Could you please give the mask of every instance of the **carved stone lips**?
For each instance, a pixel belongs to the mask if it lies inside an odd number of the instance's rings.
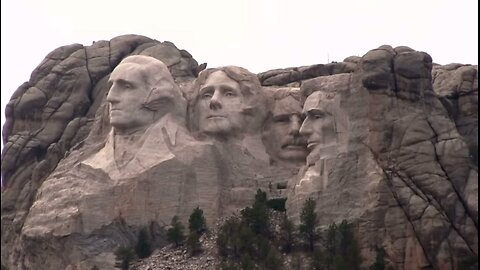
[[[282,145],[282,149],[299,150],[304,150],[306,149],[305,145],[301,145],[290,144],[286,145]]]
[[[306,142],[303,140],[290,140],[292,141],[288,141],[282,144],[281,147],[283,149],[300,149],[305,150],[306,146]]]
[[[313,142],[308,142],[307,147],[309,149],[314,148],[317,144],[318,146],[318,142],[312,141]]]

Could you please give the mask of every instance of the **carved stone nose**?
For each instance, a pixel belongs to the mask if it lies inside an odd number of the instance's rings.
[[[222,105],[219,99],[218,92],[215,92],[210,101],[209,107],[213,110],[217,109],[221,109],[222,107]]]

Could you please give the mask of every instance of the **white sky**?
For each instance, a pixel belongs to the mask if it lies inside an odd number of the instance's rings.
[[[1,0],[1,116],[2,128],[4,121],[4,109],[14,91],[29,78],[31,73],[47,54],[58,47],[75,43],[91,45],[92,41],[107,40],[122,34],[138,34],[162,41],[169,40],[179,48],[188,50],[199,63],[207,62],[209,67],[228,65],[242,66],[256,73],[271,69],[341,61],[351,55],[362,56],[369,50],[385,44],[396,46],[404,45],[430,54],[435,63],[446,64],[454,62],[466,64],[478,64],[478,0],[472,0],[311,0],[217,0],[156,0],[152,1],[136,0],[123,1],[89,0],[74,1],[64,0]]]

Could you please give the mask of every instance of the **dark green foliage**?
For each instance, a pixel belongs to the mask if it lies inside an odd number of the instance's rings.
[[[290,221],[286,215],[285,215],[280,225],[280,230],[281,228],[280,235],[280,243],[282,247],[282,250],[288,253],[291,252],[293,244],[294,244],[294,224]]]
[[[192,256],[200,252],[201,250],[201,245],[199,240],[199,236],[195,231],[191,231],[188,236],[187,239],[187,247],[189,251]]]
[[[131,261],[134,259],[134,252],[132,248],[130,247],[120,247],[116,249],[114,253],[116,257],[116,260],[115,267],[124,270],[128,270],[130,266]]]
[[[265,265],[266,269],[273,270],[279,270],[283,268],[283,262],[282,264],[281,254],[274,248],[270,248],[267,255],[265,259]]]
[[[311,260],[311,267],[309,267],[313,270],[320,270],[327,269],[325,262],[326,260],[325,255],[321,250],[317,249],[312,253]]]
[[[224,257],[228,257],[229,256],[235,259],[241,258],[243,254],[247,254],[254,253],[254,249],[255,235],[247,225],[240,220],[234,217],[230,217],[221,227],[217,239],[217,245],[219,250],[219,254]]]
[[[230,217],[220,228],[217,239],[217,245],[219,253],[223,260],[222,269],[237,269],[236,266],[240,269],[279,269],[283,263],[282,259],[277,249],[270,242],[271,237],[269,225],[270,221],[270,214],[267,205],[267,197],[265,192],[258,190],[255,197],[255,201],[252,206],[246,208],[241,211],[241,217]]]
[[[266,192],[264,192],[260,189],[258,189],[256,194],[255,197],[255,203],[264,204],[266,204],[267,200],[267,196]]]
[[[187,238],[187,246],[189,251],[192,256],[196,254],[201,251],[201,245],[199,240],[201,235],[206,229],[206,222],[205,218],[203,214],[203,210],[198,207],[193,210],[193,211],[189,218],[189,234]]]
[[[463,258],[459,259],[458,266],[458,270],[471,270],[478,269],[478,256],[470,256]]]
[[[285,206],[286,200],[286,198],[278,198],[274,199],[269,199],[267,202],[267,207],[276,211],[285,212],[286,210]]]
[[[141,258],[146,258],[150,256],[152,252],[151,244],[146,229],[142,228],[139,233],[138,236],[137,245],[136,243],[135,251],[138,257]]]
[[[307,245],[310,251],[313,251],[315,242],[317,240],[318,236],[316,229],[318,222],[317,214],[315,212],[315,206],[316,204],[314,199],[309,198],[305,202],[302,208],[300,217],[301,223],[299,227],[299,231],[301,236]]]
[[[243,258],[241,264],[241,269],[244,270],[255,270],[256,268],[255,264],[251,258],[249,254],[246,254]]]
[[[337,231],[337,227],[335,223],[332,223],[329,227],[327,231],[327,235],[325,239],[325,244],[324,244],[327,256],[325,258],[326,265],[328,269],[333,265],[335,256],[336,256],[337,252],[338,240]]]
[[[375,261],[369,268],[369,270],[385,270],[385,259],[384,261],[385,255],[385,251],[383,247],[375,247],[376,252],[376,256]]]
[[[176,248],[177,247],[183,242],[185,238],[184,233],[184,227],[179,220],[180,219],[176,216],[175,215],[172,219],[171,224],[172,227],[167,230],[167,240],[172,243],[175,243]]]
[[[247,207],[241,211],[242,217],[245,222],[251,229],[255,234],[260,234],[266,236],[270,236],[269,227],[269,214],[268,209],[266,204],[267,200],[266,193],[259,189],[255,196],[255,201],[252,207]]]
[[[194,231],[195,232],[199,235],[205,231],[206,229],[206,223],[205,218],[203,214],[203,210],[198,207],[193,210],[193,211],[189,218],[189,228],[190,232]]]
[[[324,247],[325,245],[325,269],[346,270],[355,270],[360,269],[361,262],[360,251],[357,243],[353,236],[351,225],[344,220],[338,227],[333,223],[329,226],[325,240]]]

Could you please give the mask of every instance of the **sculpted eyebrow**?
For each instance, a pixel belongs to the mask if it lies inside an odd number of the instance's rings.
[[[203,94],[204,93],[212,90],[212,87],[211,86],[207,86],[202,88],[201,88],[199,92],[199,94]]]
[[[318,109],[314,108],[309,110],[305,113],[308,115],[331,115],[330,113],[323,110]]]

